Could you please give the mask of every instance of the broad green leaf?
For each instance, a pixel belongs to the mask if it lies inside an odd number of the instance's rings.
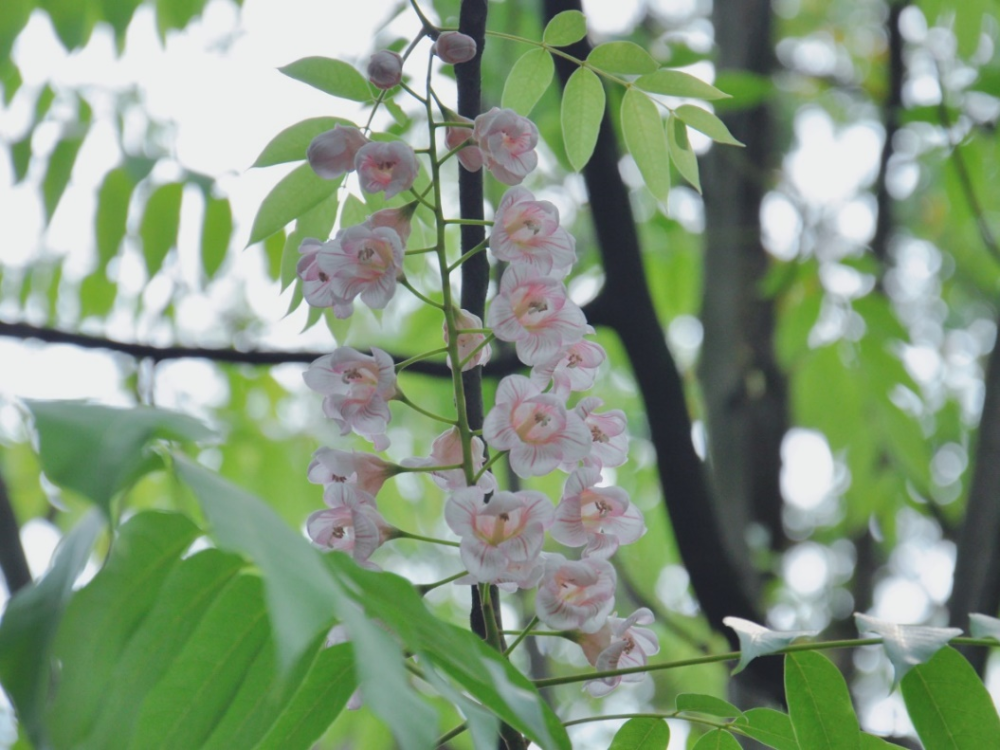
[[[696,712],[724,718],[744,717],[743,711],[727,701],[713,696],[693,693],[687,693],[676,696],[676,709],[679,711]]]
[[[72,51],[84,46],[90,37],[94,22],[93,16],[90,12],[89,3],[78,0],[39,0],[38,5],[49,14],[53,26],[60,41],[67,50]]]
[[[991,638],[1000,641],[1000,619],[982,614],[974,613],[969,615],[970,625],[970,632],[973,638]]]
[[[119,51],[123,50],[125,33],[135,11],[141,3],[141,0],[100,0],[99,4],[103,13],[103,17],[114,29]]]
[[[737,617],[725,617],[722,622],[737,633],[741,649],[740,659],[732,674],[738,674],[754,659],[760,656],[773,654],[789,645],[798,638],[815,636],[818,631],[774,631],[753,622]]]
[[[81,125],[84,133],[74,133],[65,136],[58,141],[49,158],[47,169],[42,181],[42,191],[46,222],[50,221],[68,184],[79,151],[83,143],[86,127]]]
[[[860,738],[860,750],[891,750],[894,748],[900,748],[901,746],[891,743],[880,737],[865,733],[861,733]]]
[[[993,0],[965,0],[954,5],[954,31],[960,56],[967,58],[974,54],[978,48],[983,28],[984,15],[989,14],[995,18],[997,8]]]
[[[962,635],[962,630],[958,628],[946,628],[895,624],[859,613],[854,614],[859,633],[870,632],[882,637],[885,651],[894,668],[896,680],[901,679],[912,667],[926,662],[938,651],[946,646],[951,639]]]
[[[266,196],[253,222],[248,245],[262,240],[284,228],[289,222],[303,215],[337,190],[343,179],[325,180],[317,176],[307,163],[296,168],[282,179]]]
[[[117,284],[110,282],[104,272],[97,271],[84,278],[79,287],[80,315],[84,318],[94,315],[101,317],[106,316],[113,307],[118,289]]]
[[[563,92],[561,108],[561,125],[566,156],[574,170],[581,171],[589,160],[595,148],[605,110],[606,95],[602,84],[597,75],[587,68],[579,68],[569,78]]]
[[[264,148],[251,167],[264,167],[288,162],[305,160],[308,147],[315,137],[334,128],[337,124],[353,126],[351,122],[343,118],[329,117],[318,117],[305,120],[288,127],[276,135]]]
[[[824,655],[807,651],[787,654],[785,658],[785,690],[791,722],[800,747],[812,750],[860,750],[860,729],[845,679],[838,668]]]
[[[528,116],[551,83],[554,72],[554,65],[551,54],[545,49],[537,48],[528,51],[517,60],[507,77],[502,96],[502,107],[511,109],[523,116]]]
[[[31,137],[32,133],[28,133],[25,137],[11,144],[9,150],[13,168],[14,184],[21,182],[27,174],[32,155]]]
[[[210,279],[214,278],[226,256],[233,228],[232,210],[229,200],[225,198],[216,198],[209,196],[206,200],[201,235],[201,244],[200,249],[202,267],[206,275]]]
[[[156,188],[147,201],[139,229],[147,271],[150,279],[160,270],[168,252],[176,245],[178,236],[183,188],[183,183],[167,183]]]
[[[95,225],[96,241],[98,253],[98,268],[103,270],[111,259],[117,255],[120,245],[126,234],[128,210],[135,184],[128,172],[121,166],[107,173],[98,192]]]
[[[674,110],[674,114],[688,125],[708,136],[716,142],[729,145],[740,146],[744,145],[732,135],[725,124],[715,115],[697,106],[685,104]]]
[[[324,241],[329,237],[336,218],[338,203],[338,194],[334,192],[296,220],[295,229],[289,234],[284,243],[281,265],[281,288],[283,292],[297,277],[297,264],[300,257],[299,248],[303,240],[307,238],[313,238]]]
[[[740,750],[740,745],[729,732],[722,729],[714,729],[701,737],[694,746],[692,750]]]
[[[167,32],[172,29],[182,30],[187,27],[191,20],[200,14],[205,6],[206,0],[156,0],[156,16],[157,30],[161,40],[165,39]]]
[[[163,584],[187,549],[200,532],[189,519],[181,515],[149,512],[133,516],[120,529],[106,565],[86,587],[78,592],[69,606],[53,647],[53,654],[61,664],[59,688],[48,715],[54,747],[59,748],[77,748],[92,730],[99,710],[111,685],[117,662],[132,635],[141,624],[156,600]]]
[[[594,48],[588,56],[587,61],[590,66],[609,73],[618,74],[631,74],[640,75],[650,73],[658,69],[658,64],[645,49],[635,43],[627,41],[615,41],[601,44]]]
[[[678,97],[695,98],[706,100],[713,100],[729,98],[729,94],[725,93],[714,86],[692,75],[680,71],[663,68],[641,76],[635,81],[635,85],[646,92]]]
[[[23,80],[19,67],[9,58],[0,53],[0,87],[3,91],[2,99],[4,106],[9,106],[12,101],[14,96],[23,84]],[[0,29],[0,36],[2,36],[2,29]]]
[[[777,750],[807,750],[799,747],[789,716],[773,709],[763,708],[753,708],[744,712],[744,719],[740,719],[736,723],[743,733]]]
[[[608,750],[665,750],[670,740],[670,733],[669,726],[665,720],[654,718],[634,718],[628,720],[616,733]]]
[[[308,84],[326,93],[338,97],[360,102],[367,102],[371,100],[371,90],[367,81],[354,67],[343,61],[322,57],[306,57],[278,69],[285,75]]]
[[[741,70],[727,70],[718,71],[715,82],[716,87],[730,95],[730,99],[720,100],[714,105],[717,111],[732,111],[754,107],[768,98],[774,92],[774,85],[770,78]]]
[[[586,19],[582,12],[575,10],[567,10],[557,14],[549,21],[543,33],[542,41],[551,46],[560,47],[569,45],[585,37],[587,32]]]
[[[697,158],[692,149],[688,140],[687,126],[672,113],[668,119],[666,126],[667,137],[670,155],[680,174],[701,194],[701,190]]]
[[[281,277],[282,257],[286,242],[286,237],[283,231],[279,231],[265,239],[263,243],[267,265],[267,272],[272,280],[277,280]]]
[[[42,579],[19,591],[9,602],[0,623],[0,682],[17,710],[19,721],[23,724],[36,747],[48,746],[48,736],[44,723],[44,712],[49,693],[53,666],[50,655],[53,640],[67,606],[73,594],[73,585],[89,559],[91,550],[103,526],[103,519],[97,511],[91,511],[61,540],[55,553],[52,566]]]
[[[926,750],[980,750],[987,748],[1000,747],[1000,720],[987,690],[968,661],[951,647],[942,648],[928,663],[917,665],[902,678],[901,687],[909,715]]]
[[[35,4],[30,0],[4,0],[0,5],[0,60],[8,60],[14,43],[21,31],[27,23]]]
[[[636,163],[649,189],[658,200],[666,200],[670,186],[670,174],[668,144],[659,112],[655,104],[644,94],[630,87],[623,97],[621,108],[621,121],[626,144]]]
[[[28,408],[32,412],[39,439],[39,458],[46,476],[55,483],[81,493],[110,514],[109,508],[112,497],[151,467],[147,444],[155,438],[197,441],[208,439],[212,433],[199,422],[188,416],[151,407],[123,409],[70,401],[28,401]]]
[[[340,223],[341,228],[352,226],[364,222],[370,213],[364,202],[360,200],[355,194],[349,194],[344,202]]]

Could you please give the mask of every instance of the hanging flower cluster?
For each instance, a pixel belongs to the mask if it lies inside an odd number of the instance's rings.
[[[467,573],[458,583],[496,585],[506,591],[534,588],[536,618],[580,643],[591,662],[600,669],[641,664],[658,649],[655,635],[645,627],[653,618],[645,608],[624,619],[613,616],[617,575],[610,559],[620,546],[637,541],[646,532],[643,516],[623,488],[607,485],[603,469],[621,466],[627,460],[628,438],[624,412],[602,409],[601,398],[574,396],[592,387],[606,354],[564,283],[576,260],[575,240],[560,223],[559,209],[519,184],[537,167],[538,130],[531,121],[508,109],[494,108],[470,121],[445,110],[444,155],[440,159],[433,139],[427,151],[433,182],[443,161],[454,155],[466,170],[486,169],[509,188],[498,205],[489,238],[476,251],[488,251],[504,269],[484,320],[452,303],[446,247],[435,247],[441,270],[440,306],[421,293],[420,298],[443,309],[444,360],[449,368],[465,371],[488,364],[494,340],[512,343],[526,372],[502,378],[479,437],[461,413],[433,442],[430,457],[405,457],[397,464],[368,453],[320,447],[308,469],[309,481],[323,485],[326,508],[312,514],[305,525],[309,536],[318,547],[346,552],[365,567],[379,545],[404,533],[387,524],[375,500],[385,480],[401,472],[423,471],[447,494],[444,522],[460,538],[459,555]],[[312,140],[307,159],[318,176],[335,180],[355,171],[361,191],[384,193],[385,201],[410,192],[411,202],[377,211],[361,224],[341,228],[331,240],[304,239],[297,268],[305,299],[315,307],[331,308],[337,318],[352,316],[356,299],[376,310],[385,308],[401,286],[413,289],[402,276],[414,212],[421,203],[432,209],[438,222],[444,222],[438,185],[420,193],[412,189],[421,169],[416,151],[402,141],[372,140],[358,128],[340,125]],[[373,347],[369,355],[343,346],[312,363],[305,373],[306,385],[323,396],[323,410],[345,436],[353,432],[370,441],[377,452],[389,448],[390,400],[416,407],[399,391],[392,357]],[[488,467],[486,449],[505,455],[514,474],[525,479],[562,471],[567,476],[558,502],[533,489],[503,490]],[[373,54],[367,70],[372,84],[386,92],[400,84],[405,57],[387,51]],[[432,53],[446,63],[464,63],[476,54],[475,42],[463,35],[449,32],[439,35]],[[582,548],[579,560],[543,551],[547,534],[567,548]],[[621,678],[589,683],[593,695],[606,694]]]

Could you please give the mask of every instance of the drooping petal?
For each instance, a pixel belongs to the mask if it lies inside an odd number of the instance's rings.
[[[963,634],[960,628],[947,628],[912,625],[900,625],[855,612],[854,616],[859,632],[872,632],[882,637],[885,651],[894,668],[896,681],[900,680],[912,667],[926,662],[952,639]]]

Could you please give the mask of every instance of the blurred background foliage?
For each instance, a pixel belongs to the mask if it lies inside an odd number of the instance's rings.
[[[726,647],[700,611],[675,539],[692,533],[743,569],[760,615],[778,628],[814,628],[841,635],[854,610],[901,621],[961,625],[968,610],[995,615],[999,536],[989,476],[979,480],[987,509],[969,502],[976,467],[1000,466],[1000,445],[980,438],[977,426],[1000,386],[987,364],[997,331],[1000,210],[997,121],[1000,111],[1000,5],[994,0],[776,0],[741,4],[736,0],[642,0],[621,4],[592,0],[593,42],[630,38],[665,65],[687,68],[733,95],[715,106],[747,149],[720,148],[692,131],[691,142],[705,160],[704,198],[675,173],[669,201],[660,204],[645,188],[630,156],[619,162],[639,232],[645,280],[682,379],[693,439],[715,492],[719,529],[678,528],[666,514],[646,407],[619,338],[606,327],[596,333],[612,362],[598,386],[607,407],[625,409],[634,435],[631,462],[613,478],[644,511],[650,531],[639,544],[620,550],[619,611],[652,606],[666,660]],[[244,251],[252,215],[238,215],[218,177],[187,166],[174,147],[175,123],[152,118],[140,91],[21,84],[17,36],[33,16],[43,16],[67,51],[78,51],[109,29],[120,52],[135,13],[152,11],[161,40],[182,32],[206,10],[204,0],[80,0],[6,0],[0,4],[0,71],[5,117],[6,178],[35,192],[47,228],[67,211],[79,155],[89,139],[113,134],[118,160],[95,179],[91,231],[68,253],[53,249],[47,235],[9,237],[22,260],[0,266],[0,333],[29,340],[54,330],[163,347],[152,356],[109,355],[119,403],[155,403],[195,414],[219,429],[224,438],[199,458],[262,497],[294,528],[321,505],[320,490],[306,482],[305,468],[318,445],[345,445],[300,382],[301,363],[261,366],[173,356],[171,346],[323,352],[337,344],[382,347],[402,358],[439,346],[440,322],[432,312],[400,297],[380,318],[360,309],[349,324],[306,313],[292,281],[297,245],[303,234],[324,234],[381,208],[381,199],[339,189],[308,215]],[[553,83],[533,112],[544,142],[542,168],[529,187],[557,204],[576,238],[580,259],[569,286],[581,301],[596,296],[612,254],[600,252],[591,219],[602,203],[571,170],[562,149],[558,86]],[[48,522],[64,532],[80,519],[85,504],[41,478],[18,393],[0,393],[0,471],[20,526]],[[379,499],[393,524],[416,533],[444,535],[440,492],[421,477],[404,476],[386,486]],[[907,733],[888,691],[888,665],[873,655],[843,660],[861,704],[863,725],[883,733]],[[725,692],[725,670],[721,667],[656,675],[656,690],[622,691],[604,702],[605,710],[653,702],[671,705],[675,692]],[[380,553],[383,567],[427,583],[448,569],[448,555],[407,542]],[[541,2],[490,2],[490,29],[538,39],[545,20]],[[425,417],[394,408],[392,456],[428,455],[436,429]],[[389,746],[387,732],[364,712],[339,718],[323,746]],[[485,50],[484,109],[498,104],[506,74],[526,47],[493,39]],[[127,507],[195,508],[171,478],[148,476],[128,493]],[[449,385],[431,376],[408,374],[400,381],[409,398],[436,413],[450,410]],[[747,65],[734,65],[714,43],[740,33],[747,11],[763,15],[764,38],[748,40]],[[277,321],[261,313],[251,296],[283,293],[298,326],[312,325],[306,337],[274,333]],[[582,665],[582,656],[558,645],[524,651],[536,675]],[[422,132],[414,110],[394,107],[375,126],[398,135]],[[443,616],[461,621],[467,610],[465,589],[434,592]],[[577,687],[553,694],[568,718],[592,711]],[[957,590],[974,576],[951,578],[956,559],[985,578],[980,590]],[[401,3],[371,48],[402,45],[394,25]],[[459,0],[437,0],[433,7],[444,25],[456,24]],[[523,621],[524,602],[514,596],[503,603],[508,624]],[[715,312],[719,294],[749,302],[727,317]],[[746,213],[724,201],[726,181],[751,202]],[[408,260],[408,275],[419,286],[434,282],[430,270]],[[771,421],[745,417],[766,392]],[[549,476],[530,483],[557,498],[561,480]],[[496,206],[503,191],[487,179],[487,201]],[[774,464],[781,471],[761,480],[752,467]],[[610,111],[616,114],[622,90],[608,88]],[[710,359],[712,341],[720,341],[729,358]],[[746,339],[725,336],[756,320]],[[716,215],[728,212],[739,220],[722,225]],[[737,444],[720,445],[730,428]],[[996,663],[987,684],[1000,684]],[[9,356],[2,368],[23,367]]]

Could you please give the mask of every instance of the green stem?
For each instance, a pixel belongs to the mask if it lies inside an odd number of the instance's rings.
[[[539,618],[536,615],[518,635],[514,641],[504,650],[504,655],[508,655],[529,635],[535,635],[529,631],[539,622]]]
[[[497,626],[497,619],[491,593],[491,588],[490,584],[479,584],[480,594],[480,598],[482,605],[482,611],[486,629],[486,642],[492,647],[501,653],[505,653],[503,647],[503,640]]]
[[[463,571],[436,582],[427,584],[415,586],[422,597],[429,592],[437,588],[457,580],[469,574],[468,571],[463,570]]]
[[[453,465],[433,466],[414,466],[410,467],[406,466],[399,466],[397,470],[394,471],[395,474],[406,473],[418,473],[422,472],[426,473],[456,470],[462,469],[462,464],[457,464]]]
[[[473,483],[478,483],[479,479],[488,471],[490,467],[502,457],[507,455],[510,451],[501,451],[492,455],[489,459],[475,475]]]
[[[447,347],[442,347],[437,349],[433,350],[411,357],[400,362],[395,365],[397,372],[402,370],[414,363],[447,352]]]
[[[501,631],[504,635],[514,635],[518,636],[525,635],[535,637],[560,637],[572,640],[566,631],[531,630],[528,633],[523,630],[505,630]]]
[[[426,247],[424,248],[414,249],[405,251],[405,255],[409,256],[414,255],[424,254],[432,252],[436,252],[437,248],[435,247]]]
[[[441,416],[427,410],[413,402],[401,391],[398,389],[394,399],[405,404],[411,408],[427,417],[440,422],[454,426],[457,424],[456,421]]]
[[[418,290],[404,277],[398,279],[398,283],[406,288],[417,297],[427,304],[442,310],[442,305],[429,298]]]
[[[455,263],[451,264],[448,268],[449,273],[458,269],[465,261],[483,251],[489,245],[489,240],[488,237],[460,257]]]
[[[474,358],[477,353],[491,343],[496,340],[494,333],[489,333],[484,340],[481,342],[460,362],[459,367],[462,368],[470,361]]]
[[[495,223],[491,220],[464,219],[459,218],[457,219],[445,219],[443,223],[448,224],[476,226],[492,227]]]
[[[449,741],[465,732],[467,728],[468,724],[464,722],[462,723],[440,737],[438,739],[435,747],[439,748],[446,744]]]
[[[460,547],[460,543],[456,542],[428,537],[412,533],[397,529],[394,538],[399,538],[410,539],[445,546]]]

